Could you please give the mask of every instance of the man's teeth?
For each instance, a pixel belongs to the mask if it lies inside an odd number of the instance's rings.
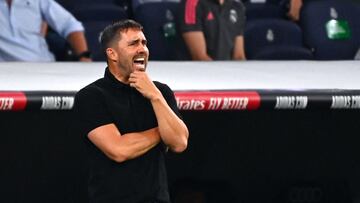
[[[134,60],[134,62],[139,63],[144,63],[145,59],[146,58],[138,58]]]

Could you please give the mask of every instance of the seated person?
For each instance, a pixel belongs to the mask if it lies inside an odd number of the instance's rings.
[[[55,60],[54,56],[49,50],[44,35],[47,24],[59,34],[67,40],[80,61],[91,61],[84,34],[84,29],[81,23],[74,18],[70,13],[53,0],[40,0],[24,1],[4,0],[0,2],[0,27],[2,28],[0,34],[0,61],[18,61],[49,62]]]
[[[244,41],[243,35],[245,22],[245,10],[241,1],[237,0],[182,0],[179,15],[180,23],[179,25],[183,38],[193,60],[202,60],[206,61],[213,60],[245,60]]]

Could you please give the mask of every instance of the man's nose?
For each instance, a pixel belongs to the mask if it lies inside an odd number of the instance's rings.
[[[147,46],[142,44],[141,43],[138,47],[137,51],[138,53],[142,53],[146,52],[147,48]]]

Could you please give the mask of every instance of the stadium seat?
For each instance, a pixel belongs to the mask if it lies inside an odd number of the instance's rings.
[[[124,10],[125,10],[128,16],[130,16],[131,12],[130,11],[131,4],[131,0],[74,0],[56,0],[57,2],[65,8],[72,13],[73,13],[74,10],[86,8],[90,6],[90,7],[99,6],[111,6],[120,7]]]
[[[178,1],[148,1],[147,3],[137,4],[133,8],[134,19],[143,25],[146,36],[148,40],[148,47],[150,51],[150,60],[175,60],[177,55],[178,50],[177,49],[179,41],[180,36],[177,32],[177,28],[176,21],[179,3]]]
[[[93,4],[95,5],[91,5],[84,7],[80,7],[73,10],[73,13],[76,18],[82,22],[97,21],[105,21],[112,22],[117,20],[129,18],[125,10],[121,7],[116,6],[107,4],[97,5]]]
[[[286,18],[286,14],[288,6],[288,0],[242,0],[246,9],[246,13],[247,21],[254,20],[254,19],[271,18]]]
[[[312,1],[305,4],[302,9],[300,19],[300,23],[304,32],[304,41],[307,46],[310,47],[314,54],[314,58],[318,60],[347,60],[354,59],[356,52],[360,46],[360,9],[351,3],[343,1]]]
[[[153,3],[157,3],[161,2],[163,3],[165,2],[170,3],[168,2],[173,3],[178,3],[182,0],[128,0],[131,1],[131,6],[134,12],[139,6],[140,6],[144,4]],[[125,1],[123,0],[117,0],[120,1]]]
[[[109,25],[109,22],[103,21],[91,21],[87,22],[84,22],[83,24],[84,26],[86,31],[85,34],[90,51],[91,49],[92,55],[92,59],[95,61],[106,61],[105,56],[102,51],[101,49],[100,42],[100,35],[103,29],[108,25]]]
[[[245,51],[248,59],[259,60],[309,60],[313,58],[311,51],[302,46],[303,44],[301,28],[296,24],[292,22],[286,20],[280,19],[257,19],[259,20],[254,20],[247,23],[244,31]]]
[[[73,61],[74,59],[72,52],[71,46],[69,44],[64,38],[50,28],[49,28],[47,33],[45,37],[46,40],[50,51],[54,54],[56,62],[57,61]]]
[[[75,17],[80,20],[83,24],[85,28],[85,34],[89,48],[92,53],[92,57],[94,61],[104,61],[105,57],[102,52],[100,48],[99,37],[102,30],[108,25],[115,21],[128,18],[126,11],[123,8],[112,5],[105,4],[103,5],[93,5],[85,7],[78,8],[73,11]]]
[[[247,21],[264,18],[285,18],[285,12],[283,8],[277,5],[272,4],[260,3],[255,3],[247,2],[245,3],[244,3],[246,10],[246,17]]]
[[[67,0],[56,0],[57,4],[58,3],[66,9],[71,12],[74,7],[75,7],[74,2],[75,2],[77,1]]]

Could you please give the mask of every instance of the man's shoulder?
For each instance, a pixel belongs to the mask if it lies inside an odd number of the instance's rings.
[[[153,81],[156,86],[163,94],[165,93],[169,93],[173,92],[172,90],[167,84],[159,82],[160,81]]]
[[[169,88],[167,84],[157,81],[153,81],[153,83],[157,86],[155,87],[162,88]]]
[[[78,97],[86,95],[91,95],[96,93],[100,93],[104,87],[104,78],[101,78],[87,85],[81,89],[76,93],[77,98]]]
[[[187,7],[187,8],[191,8],[194,7],[192,8],[202,9],[207,8],[209,5],[214,4],[213,0],[184,0],[180,2],[183,4],[188,6]]]

